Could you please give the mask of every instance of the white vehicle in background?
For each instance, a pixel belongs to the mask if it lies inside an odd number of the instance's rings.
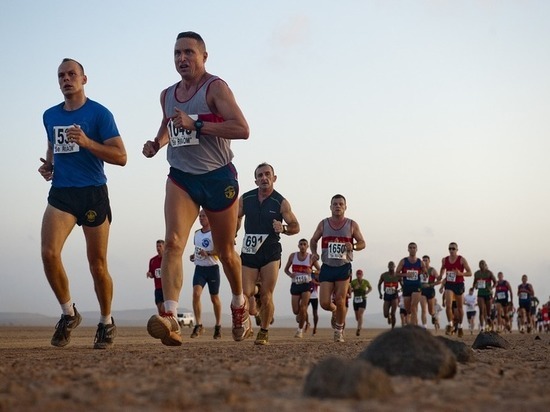
[[[193,313],[189,312],[185,312],[187,313],[178,313],[177,316],[178,322],[181,328],[182,327],[187,326],[191,328],[195,325],[196,321]]]

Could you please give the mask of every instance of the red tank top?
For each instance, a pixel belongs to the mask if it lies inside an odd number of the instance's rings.
[[[444,263],[444,267],[446,270],[446,282],[456,284],[464,283],[464,276],[456,274],[458,271],[463,272],[464,270],[464,266],[462,263],[462,259],[460,255],[459,255],[454,263],[450,262],[449,256],[445,258]]]

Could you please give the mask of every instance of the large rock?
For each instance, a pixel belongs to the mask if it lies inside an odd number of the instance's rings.
[[[309,396],[323,398],[347,398],[364,399],[383,398],[393,394],[393,390],[390,378],[385,372],[360,359],[352,360],[334,357],[330,357],[325,359],[313,366],[306,378],[304,388],[304,395]]]
[[[438,336],[437,339],[443,343],[448,348],[452,351],[456,358],[458,362],[462,363],[466,363],[475,361],[475,357],[474,352],[471,347],[470,347],[463,342],[447,338],[442,336]]]
[[[375,338],[359,356],[361,358],[384,370],[390,375],[416,376],[426,379],[452,378],[456,373],[457,367],[456,358],[450,349],[424,329],[417,326],[405,326],[384,333]]]
[[[510,343],[496,332],[480,332],[472,345],[472,349],[481,349],[500,348],[507,349],[510,347]]]

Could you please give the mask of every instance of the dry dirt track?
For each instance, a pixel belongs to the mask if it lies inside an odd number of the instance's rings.
[[[302,394],[304,379],[312,365],[331,354],[353,359],[381,330],[366,330],[359,339],[348,332],[345,343],[332,343],[330,330],[322,328],[314,338],[309,335],[302,340],[294,339],[292,329],[273,329],[270,333],[270,346],[256,347],[251,340],[239,343],[233,342],[227,328],[221,341],[211,339],[211,331],[197,339],[186,338],[183,347],[167,348],[148,336],[144,328],[120,327],[115,347],[107,351],[92,350],[92,342],[95,329],[82,327],[75,330],[70,346],[56,349],[48,344],[54,328],[28,328],[0,327],[0,411],[164,411],[187,410],[216,411],[294,411],[299,410],[332,411],[338,410],[401,411],[550,411],[550,335],[540,334],[541,340],[535,340],[533,335],[503,335],[512,345],[511,349],[476,351],[476,363],[461,365],[455,378],[438,382],[402,377],[391,378],[395,394],[388,399],[363,401],[306,398]],[[463,340],[471,345],[475,336],[467,335]]]

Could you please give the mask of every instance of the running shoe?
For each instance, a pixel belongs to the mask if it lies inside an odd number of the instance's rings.
[[[248,302],[246,298],[245,299],[244,304],[236,309],[233,305],[230,306],[232,315],[232,336],[235,341],[240,341],[244,340],[248,336],[248,332],[251,328],[250,318],[248,311]]]
[[[268,345],[268,332],[269,331],[260,329],[260,330],[257,335],[254,344],[257,345]]]
[[[334,330],[334,342],[344,342],[343,331],[341,330]]]
[[[163,344],[167,346],[181,346],[182,344],[181,330],[177,320],[172,313],[164,313],[161,315],[153,315],[149,320],[147,324],[147,331],[153,338],[160,339]]]
[[[297,330],[294,336],[296,338],[302,339],[303,338],[303,334],[302,330]]]
[[[190,336],[191,338],[195,338],[204,333],[204,330],[202,324],[200,325],[195,325],[192,333]]]
[[[453,332],[453,326],[449,324],[448,324],[445,329],[445,334],[447,335],[451,335]]]
[[[331,327],[334,329],[336,329],[336,311],[335,309],[332,313],[331,318]]]
[[[222,335],[221,334],[221,325],[215,325],[214,333],[213,338],[216,339],[221,339]]]
[[[76,309],[75,305],[73,303],[74,316],[66,315],[62,315],[55,327],[55,331],[53,336],[51,340],[51,345],[59,347],[64,347],[70,342],[71,338],[71,333],[81,322],[82,318]]]
[[[463,336],[463,328],[458,328],[457,335],[460,338],[464,337]]]
[[[356,332],[356,336],[360,336],[360,329],[357,329]]]
[[[96,333],[94,343],[94,349],[107,349],[113,346],[114,342],[114,338],[116,337],[117,333],[117,328],[112,317],[112,324],[107,324],[99,323]]]

